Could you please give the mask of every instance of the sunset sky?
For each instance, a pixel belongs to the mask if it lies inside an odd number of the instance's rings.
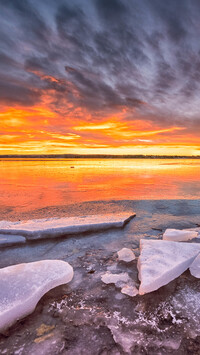
[[[53,0],[0,0],[0,154],[54,154],[58,153],[95,154],[131,154],[200,155],[200,0]]]

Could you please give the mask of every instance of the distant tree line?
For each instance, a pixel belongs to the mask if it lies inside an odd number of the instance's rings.
[[[31,159],[67,159],[71,158],[74,159],[78,158],[93,159],[142,159],[200,159],[200,155],[196,156],[190,156],[168,155],[116,155],[94,154],[83,154],[85,155],[79,154],[32,154],[22,155],[12,154],[10,155],[0,155],[0,159],[12,158]]]

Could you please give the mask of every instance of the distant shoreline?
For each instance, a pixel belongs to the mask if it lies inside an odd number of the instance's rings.
[[[17,155],[13,154],[11,155],[0,155],[0,160],[7,159],[60,159],[111,159],[200,159],[200,155],[196,156],[188,156],[168,155],[103,155],[99,154],[95,155],[91,155],[71,154],[44,154],[32,155],[34,154],[26,155]]]

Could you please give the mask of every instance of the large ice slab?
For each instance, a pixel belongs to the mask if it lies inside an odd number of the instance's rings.
[[[20,244],[24,244],[26,242],[26,238],[22,236],[18,235],[8,235],[0,234],[0,249],[1,247],[14,246]]]
[[[200,251],[200,244],[196,243],[185,243],[169,241],[157,240],[151,240],[141,239],[140,244],[141,253],[138,260],[138,264],[139,278],[141,282],[139,290],[140,295],[156,290],[162,286],[165,285],[183,273],[192,263]]]
[[[44,260],[36,262],[20,264],[0,269],[0,331],[4,330],[20,319],[33,312],[37,303],[44,294],[54,287],[70,282],[73,277],[73,268],[66,262],[59,260]]]
[[[197,237],[198,236],[198,232],[194,230],[186,230],[170,229],[166,229],[165,233],[163,235],[163,240],[174,241],[187,241]]]
[[[86,232],[90,232],[109,229],[112,228],[121,228],[135,216],[135,214],[129,215],[126,213],[119,213],[121,214],[109,215],[95,215],[78,217],[38,219],[33,220],[12,222],[8,221],[0,221],[0,233],[7,234],[19,234],[26,237],[29,240],[47,238],[52,238],[69,234],[76,234]]]
[[[193,262],[190,267],[190,271],[193,276],[197,278],[200,278],[200,254],[198,254],[198,255]]]

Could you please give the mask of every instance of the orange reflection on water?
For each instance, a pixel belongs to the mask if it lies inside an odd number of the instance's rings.
[[[200,161],[191,159],[187,160],[179,159],[163,159],[100,159],[77,159],[75,160],[67,159],[65,160],[24,160],[4,160],[0,161],[0,172],[1,176],[0,191],[0,203],[1,207],[13,207],[17,210],[21,211],[32,210],[49,206],[67,205],[78,202],[99,200],[150,199],[196,199],[200,198],[200,184],[199,180],[200,168]]]

